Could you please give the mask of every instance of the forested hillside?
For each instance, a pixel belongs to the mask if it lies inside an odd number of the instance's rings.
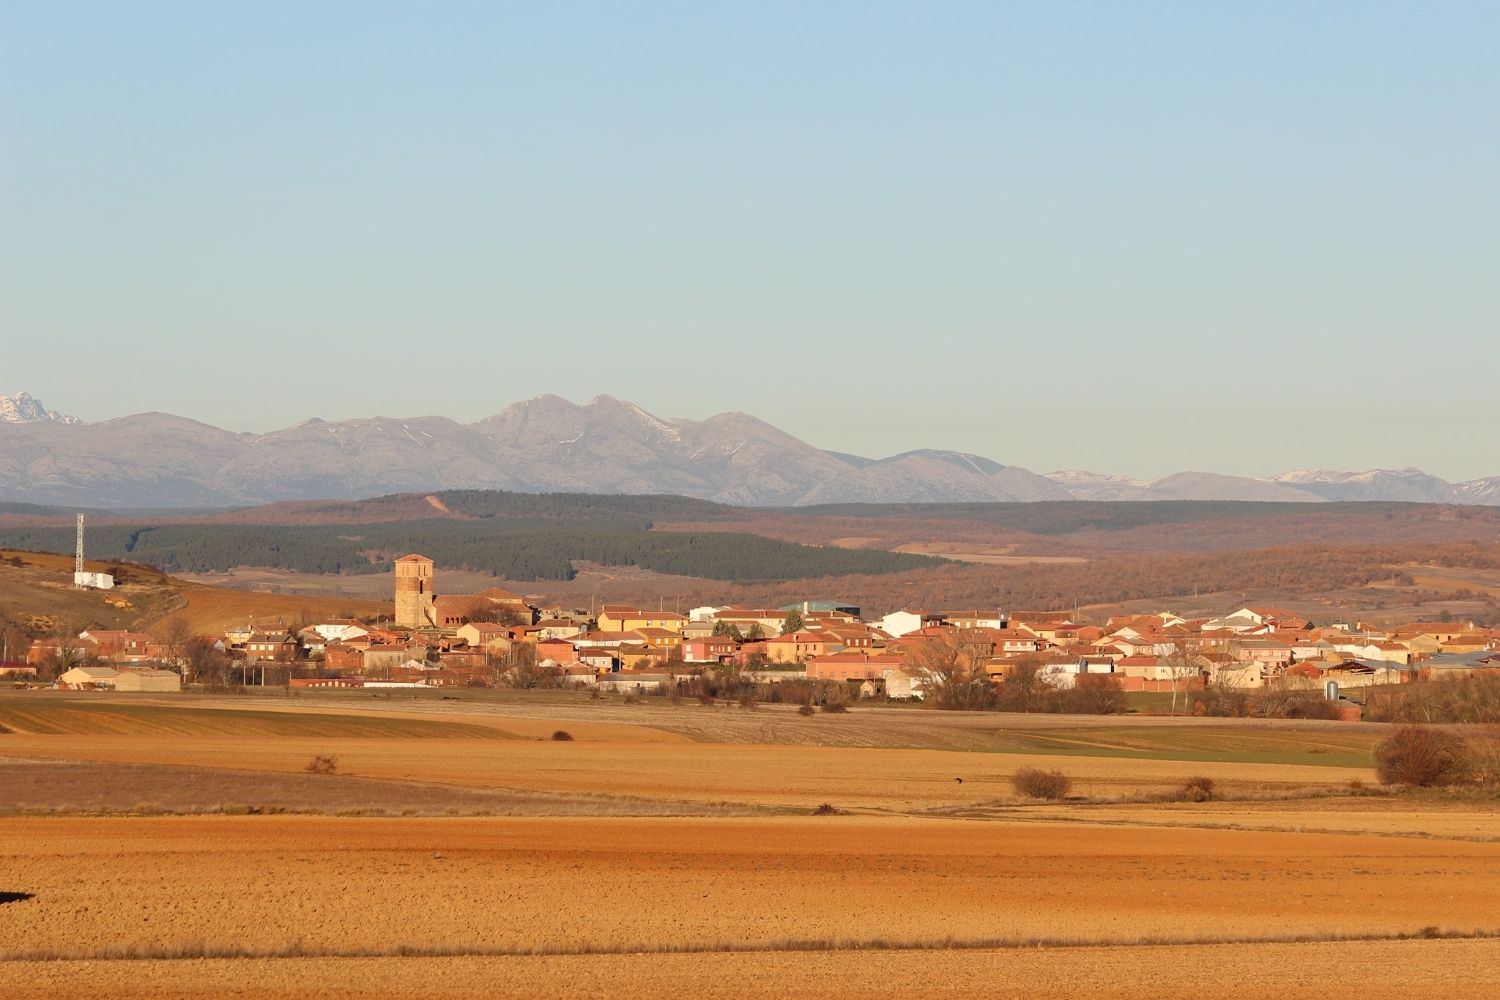
[[[1236,519],[1272,519],[1290,516],[1336,519],[1339,515],[1366,515],[1439,508],[1435,505],[1391,502],[1334,502],[1311,504],[1297,502],[1160,500],[1154,501],[1065,501],[899,504],[835,504],[776,509],[789,515],[855,518],[882,518],[899,517],[983,522],[1007,529],[1041,535],[1062,535],[1083,531],[1109,531],[1167,524],[1179,524]],[[1500,523],[1500,513],[1479,509],[1475,515]]]
[[[480,517],[473,520],[430,520],[346,526],[231,525],[219,524],[102,525],[89,530],[88,545],[91,558],[140,561],[170,572],[205,572],[251,566],[319,573],[363,574],[389,572],[393,559],[413,550],[429,555],[441,567],[482,571],[513,580],[571,580],[574,559],[610,566],[634,566],[671,575],[730,581],[778,581],[820,576],[898,572],[935,564],[930,557],[879,551],[861,551],[800,545],[742,533],[651,532],[647,521],[615,515],[573,530],[539,519]],[[70,553],[74,534],[64,527],[0,529],[0,547]]]

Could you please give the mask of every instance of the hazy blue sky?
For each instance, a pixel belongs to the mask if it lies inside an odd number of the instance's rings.
[[[238,430],[267,430],[307,418],[436,413],[470,421],[542,391],[581,401],[606,391],[671,417],[745,409],[821,446],[879,456],[919,446],[962,448],[1041,471],[1072,466],[1147,476],[1187,468],[1260,475],[1304,466],[1419,466],[1453,479],[1500,473],[1500,127],[1500,3],[832,3],[576,3],[4,2],[0,2],[0,393],[24,389],[89,420],[160,408]]]

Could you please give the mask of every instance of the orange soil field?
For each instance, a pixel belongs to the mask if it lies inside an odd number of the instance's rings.
[[[190,1000],[248,997],[267,1000],[403,997],[426,1000],[481,996],[521,999],[561,996],[590,1000],[653,1000],[657,997],[716,1000],[744,997],[809,997],[814,1000],[883,999],[930,1000],[1055,997],[1106,997],[1147,1000],[1163,997],[1224,997],[1231,1000],[1264,1000],[1268,997],[1357,997],[1361,1000],[1427,1000],[1431,997],[1494,997],[1500,987],[1500,942],[1366,942],[1312,945],[1200,946],[1193,948],[1082,948],[961,952],[875,952],[847,957],[821,954],[589,955],[537,958],[336,958],[321,960],[29,963],[0,967],[0,988],[13,981],[12,997],[179,997]]]
[[[524,815],[355,817],[326,815],[7,815],[0,823],[0,994],[20,996],[597,996],[601,997],[1175,995],[1490,996],[1500,989],[1500,939],[1382,940],[1423,931],[1500,933],[1500,812],[1492,800],[1419,797],[1256,799],[1374,782],[1368,768],[1120,757],[1121,746],[1289,746],[1348,756],[1379,727],[1328,724],[1236,726],[1191,719],[1108,723],[1068,717],[1018,720],[941,713],[863,712],[804,721],[789,713],[588,703],[19,695],[0,698],[0,754],[41,788],[32,759],[105,762],[68,771],[95,781],[175,781],[164,765],[195,770],[176,784],[214,792],[216,776],[312,804],[327,787],[333,804],[376,795],[401,803],[400,780],[430,809],[513,792]],[[1018,766],[1059,767],[1095,802],[1020,804],[1008,782]],[[1164,788],[1203,773],[1240,798],[1204,804],[1096,801]],[[1112,753],[1112,757],[995,752],[1005,738]],[[684,816],[672,801],[778,810],[780,814]],[[306,776],[311,756],[336,755],[337,776]],[[885,733],[893,745],[849,745]],[[846,814],[810,815],[824,801]],[[575,740],[548,740],[561,727]]]
[[[739,955],[732,966],[773,976],[783,966],[845,981],[901,960],[939,978],[884,980],[937,990],[949,968],[959,969],[953,986],[982,990],[985,970],[1005,969],[1034,951],[782,954],[786,941],[923,943],[1040,937],[1111,943],[1161,936],[1235,940],[1291,935],[1407,933],[1425,927],[1492,930],[1500,881],[1500,845],[1387,837],[840,817],[729,819],[344,819],[314,817],[14,818],[0,828],[5,889],[33,895],[0,908],[7,961],[0,961],[0,987],[12,995],[48,967],[15,959],[31,950],[81,958],[110,947],[169,950],[183,944],[358,953],[410,948],[591,951],[703,946],[706,956],[567,955],[478,962],[516,993],[607,989],[612,967],[661,968],[624,988],[646,996],[653,981],[682,995],[702,995],[707,970],[731,961],[725,949],[769,947],[771,952]],[[1157,970],[1134,995],[1162,995],[1194,981],[1208,961],[1191,947],[1157,948],[1058,951],[1064,965],[1129,992],[1116,967]],[[463,968],[453,959],[408,958],[376,967],[393,978],[359,983],[378,996],[420,976],[429,988],[474,991],[474,979],[435,977],[434,970]],[[212,985],[215,965],[161,960],[119,964],[145,995],[189,969],[199,989]],[[1500,942],[1432,941],[1415,950],[1472,955],[1461,983],[1497,982]],[[1214,947],[1245,972],[1271,971],[1267,943]],[[244,990],[241,968],[285,975],[297,962],[221,962],[220,983]],[[1319,947],[1324,956],[1362,954],[1384,974],[1389,963],[1372,959],[1398,944],[1367,942]],[[1046,962],[1030,966],[1031,987],[1058,983]],[[746,971],[725,995],[756,993],[757,973]],[[784,994],[801,994],[795,979],[781,983]],[[1300,975],[1316,977],[1317,963],[1306,960]],[[321,961],[337,983],[341,963]]]
[[[193,763],[201,766],[287,772],[301,771],[314,754],[336,755],[342,771],[358,776],[559,792],[607,791],[613,794],[686,800],[812,807],[827,802],[843,808],[906,811],[977,804],[1011,796],[1010,778],[1018,767],[1035,766],[1064,769],[1082,794],[1107,795],[1166,789],[1198,774],[1263,789],[1340,785],[1354,778],[1373,782],[1372,771],[1271,764],[1237,764],[998,754],[957,754],[945,751],[830,747],[731,745],[595,740],[571,727],[575,742],[559,743],[544,740],[384,739],[298,736],[278,738],[181,736],[168,743],[147,736],[70,736],[11,734],[1,745],[8,756],[142,763]]]
[[[1026,1000],[1039,996],[1107,997],[1152,1000],[1163,997],[1216,997],[1239,1000],[1300,996],[1359,997],[1363,1000],[1427,1000],[1432,997],[1489,998],[1500,992],[1500,941],[1404,941],[1367,944],[1273,944],[1245,946],[1086,948],[952,952],[895,951],[843,956],[817,953],[560,956],[549,957],[139,961],[22,963],[0,967],[0,987],[13,982],[19,996],[140,998],[169,996],[191,1000],[242,998],[269,1000],[401,997],[428,1000],[474,997],[527,998],[564,995],[587,1000],[636,1000],[671,997],[717,1000],[789,997],[840,1000],[851,998],[996,998]]]

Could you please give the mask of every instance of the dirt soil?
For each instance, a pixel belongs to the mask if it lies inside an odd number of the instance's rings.
[[[76,814],[81,813],[143,814],[220,812],[233,814],[281,812],[407,816],[464,815],[744,815],[764,811],[754,808],[635,798],[617,795],[518,791],[501,788],[467,788],[424,782],[368,779],[335,773],[271,773],[179,766],[0,758],[0,816],[18,813]]]
[[[314,754],[335,755],[346,772],[363,777],[559,792],[595,792],[679,800],[812,807],[828,802],[843,808],[900,812],[980,804],[1013,797],[1011,777],[1019,767],[1061,768],[1074,778],[1076,794],[1116,795],[1165,790],[1205,773],[1227,788],[1284,790],[1313,785],[1335,787],[1356,776],[1371,783],[1373,773],[1340,768],[980,754],[925,750],[590,741],[410,739],[328,738],[180,737],[169,744],[149,737],[113,736],[78,738],[13,734],[4,738],[4,752],[13,757],[170,764],[189,759],[208,767],[299,773]]]
[[[1490,996],[1500,987],[1500,940],[1332,941],[1333,936],[1500,932],[1500,823],[1495,802],[1475,797],[1348,795],[1350,779],[1374,783],[1368,768],[1305,762],[1354,758],[1374,730],[1360,725],[1227,726],[1195,720],[1002,720],[892,711],[813,720],[728,709],[357,699],[7,697],[0,704],[29,730],[0,734],[0,784],[28,783],[26,794],[120,803],[153,789],[187,802],[235,787],[337,812],[346,802],[411,800],[419,813],[489,801],[491,816],[188,815],[9,815],[0,822],[0,995],[145,997],[782,996]],[[1009,785],[1019,766],[1062,768],[1094,802],[1021,803]],[[1202,773],[1239,799],[1199,804],[1096,801],[1165,788]],[[338,758],[338,775],[306,775],[306,762],[319,753]],[[1091,947],[987,947],[1036,937]],[[1260,759],[1170,760],[1180,750]],[[664,815],[682,804],[728,816]],[[1342,797],[1277,800],[1331,789]],[[563,727],[575,740],[546,739]],[[824,802],[840,814],[811,815]]]
[[[1128,941],[1147,935],[1270,935],[1412,931],[1428,926],[1469,930],[1500,925],[1492,903],[1500,886],[1500,844],[1351,835],[843,817],[685,818],[346,818],[283,816],[154,818],[9,818],[0,828],[1,889],[35,896],[3,907],[6,948],[77,949],[200,942],[276,948],[298,940],[305,946],[379,949],[395,944],[503,948],[624,948],[692,944],[765,945],[795,940],[989,938],[1033,935]]]
[[[7,890],[32,896],[0,907],[6,953],[0,976],[8,995],[147,996],[460,996],[1035,995],[1035,991],[1124,996],[1199,995],[1216,976],[1223,995],[1486,995],[1500,977],[1500,941],[1148,946],[1030,950],[786,953],[785,941],[932,941],[1032,936],[1127,942],[1154,935],[1227,938],[1491,928],[1500,880],[1500,845],[1363,836],[827,817],[739,819],[350,819],[268,816],[121,819],[19,818],[0,826],[0,864]],[[622,950],[627,954],[436,958],[158,960],[79,964],[18,961],[30,948],[80,956],[111,947],[172,949],[185,943],[386,953],[392,948]],[[638,954],[673,944],[711,949],[696,955]],[[763,945],[764,953],[724,953]]]
[[[171,996],[186,1000],[398,997],[431,1000],[474,997],[517,998],[560,996],[602,1000],[786,998],[845,1000],[852,997],[927,1000],[958,998],[1110,997],[1143,1000],[1171,997],[1246,1000],[1299,996],[1358,997],[1368,1000],[1493,997],[1500,992],[1500,941],[1408,941],[1371,944],[1277,944],[1273,945],[922,952],[560,956],[552,957],[323,959],[213,961],[0,963],[0,990],[14,996],[145,998]]]

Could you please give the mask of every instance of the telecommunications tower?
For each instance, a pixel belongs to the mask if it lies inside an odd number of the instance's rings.
[[[112,574],[86,572],[84,558],[85,514],[79,513],[77,519],[75,554],[75,569],[73,585],[77,589],[95,589],[110,590],[116,585]]]

